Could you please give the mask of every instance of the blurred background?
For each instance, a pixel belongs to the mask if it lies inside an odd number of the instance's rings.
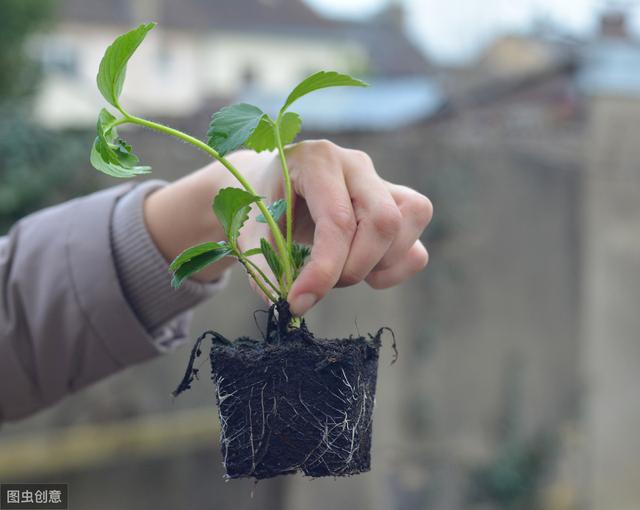
[[[309,509],[436,510],[637,510],[640,506],[640,313],[640,9],[635,2],[524,0],[471,2],[426,0],[2,0],[0,27],[0,233],[28,212],[117,183],[90,169],[88,154],[101,101],[94,78],[105,47],[117,36],[143,21],[160,22],[131,62],[123,100],[129,110],[204,137],[211,112],[241,99],[272,109],[298,80],[321,68],[347,72],[372,82],[371,89],[324,91],[299,104],[305,138],[327,137],[339,144],[368,151],[384,178],[414,187],[432,198],[436,213],[425,239],[432,257],[428,270],[399,288],[374,292],[365,286],[336,290],[307,317],[311,328],[318,336],[346,336],[390,326],[398,338],[400,358],[392,367],[390,348],[386,345],[380,366],[371,473],[347,479],[312,481],[296,475],[262,482],[223,481],[213,387],[206,378],[176,401],[169,396],[185,370],[188,348],[127,370],[27,420],[0,428],[0,481],[68,482],[72,508],[157,510],[175,508],[294,510]],[[252,314],[262,304],[249,293],[245,276],[237,270],[229,289],[199,309],[191,333],[213,328],[230,337],[257,333]],[[172,180],[206,163],[205,157],[184,145],[154,133],[131,129],[125,135],[156,177]]]

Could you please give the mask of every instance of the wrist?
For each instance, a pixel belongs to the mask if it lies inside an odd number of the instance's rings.
[[[184,250],[194,245],[206,242],[224,240],[225,234],[212,211],[211,206],[213,199],[221,188],[241,186],[220,162],[214,162],[197,171],[148,195],[144,203],[144,219],[149,233],[161,253],[169,263]],[[238,167],[259,195],[268,196],[272,194],[269,167],[274,160],[273,154],[265,152],[259,154],[249,151],[238,151],[227,158]],[[226,258],[209,266],[192,277],[197,281],[206,282],[215,280],[229,267],[236,262],[230,258]]]

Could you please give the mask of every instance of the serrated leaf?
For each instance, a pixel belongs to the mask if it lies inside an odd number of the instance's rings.
[[[222,156],[242,146],[254,132],[258,126],[262,118],[266,116],[262,110],[255,106],[245,103],[240,103],[225,107],[213,115],[207,134],[208,136],[208,145],[214,149]]]
[[[265,115],[261,120],[254,132],[244,144],[246,147],[258,152],[266,150],[274,150],[277,146],[274,130],[275,126]],[[301,120],[299,114],[292,112],[287,112],[281,117],[279,126],[282,145],[286,145],[294,141],[301,128]]]
[[[297,277],[305,262],[311,252],[311,247],[307,245],[296,243],[294,242],[292,245],[291,258],[294,268],[294,279]]]
[[[354,86],[365,87],[369,85],[365,82],[354,78],[350,76],[332,71],[320,71],[309,76],[294,88],[287,98],[281,110],[283,112],[294,102],[301,97],[313,91],[325,88],[343,86]]]
[[[243,225],[247,220],[251,205],[261,198],[241,189],[229,187],[221,189],[216,196],[213,203],[213,210],[217,217],[231,243],[235,242]]]
[[[277,256],[273,248],[266,239],[262,238],[260,240],[260,247],[263,254],[268,264],[278,281],[280,281],[282,274],[282,267],[280,261]]]
[[[173,288],[178,288],[183,282],[186,279],[213,263],[232,253],[232,251],[226,242],[221,242],[217,243],[205,243],[190,248],[181,253],[171,264],[170,268],[173,273],[172,284]]]
[[[286,200],[282,199],[278,199],[267,207],[273,219],[277,222],[282,216],[286,211]],[[267,223],[267,222],[263,214],[261,214],[256,217],[256,221],[263,223]]]
[[[97,79],[97,85],[105,100],[115,107],[119,105],[118,100],[121,93],[125,78],[127,64],[129,60],[146,36],[148,32],[156,26],[156,23],[141,24],[140,26],[118,37],[107,49],[100,63]]]
[[[128,178],[149,173],[152,169],[147,166],[138,166],[139,158],[133,153],[131,146],[126,142],[118,137],[117,131],[115,127],[110,127],[116,119],[112,114],[105,109],[102,109],[99,115],[97,126],[97,136],[92,147],[90,158],[90,162],[96,169],[116,178]]]
[[[111,136],[111,134],[115,132],[116,128],[114,127],[109,127],[116,119],[106,108],[102,108],[100,112],[98,117],[97,128],[98,135],[106,138]]]
[[[228,243],[224,241],[218,242],[207,242],[188,248],[178,255],[172,262],[169,267],[170,271],[175,271],[180,268],[183,264],[196,257],[202,254],[222,249],[230,250]]]
[[[301,127],[301,118],[296,112],[287,112],[282,117],[280,121],[280,135],[283,146],[293,142],[300,131]]]

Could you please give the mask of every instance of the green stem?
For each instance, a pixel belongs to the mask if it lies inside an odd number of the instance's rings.
[[[118,118],[109,124],[105,127],[104,132],[108,132],[109,131],[115,127],[126,123],[130,121],[126,118]]]
[[[126,114],[129,122],[143,126],[172,136],[191,144],[205,152],[215,159],[222,163],[250,194],[258,195],[251,185],[236,168],[216,151],[200,140],[187,134],[164,125]]]
[[[260,268],[252,261],[240,254],[239,258],[240,258],[253,267],[260,275],[267,284],[279,295],[281,290],[277,287],[272,282]]]
[[[281,114],[279,114],[276,123],[274,130],[275,134],[275,139],[279,155],[285,186],[286,212],[286,237],[287,249],[290,255],[292,250],[292,205],[292,189],[289,172],[280,133],[280,128]]]
[[[297,329],[301,327],[302,319],[302,317],[298,316],[292,316],[290,320],[288,325],[290,330],[293,329]]]
[[[238,259],[245,269],[256,283],[262,291],[273,303],[277,303],[277,299],[260,280],[258,276],[246,262],[246,259],[239,258]]]
[[[256,196],[259,196],[252,186],[236,168],[232,163],[222,156],[215,150],[200,140],[192,136],[167,126],[130,115],[121,110],[123,114],[128,122],[146,127],[169,135],[175,137],[188,143],[203,151],[221,163],[240,183],[244,187],[246,191]],[[281,291],[285,300],[290,287],[293,282],[293,272],[287,247],[281,231],[279,227],[273,219],[262,199],[259,199],[256,204],[265,218],[268,224],[279,252],[282,259],[283,268],[286,278],[286,287]]]

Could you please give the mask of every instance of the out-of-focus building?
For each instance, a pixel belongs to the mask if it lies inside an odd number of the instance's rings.
[[[429,96],[427,108],[434,108],[434,84],[416,81],[416,77],[424,77],[429,66],[424,56],[409,40],[402,28],[402,9],[392,6],[374,18],[362,23],[342,22],[326,18],[315,12],[301,0],[226,0],[213,2],[205,0],[145,0],[105,2],[98,0],[67,0],[59,4],[59,22],[51,32],[34,41],[33,48],[44,64],[45,76],[35,113],[41,122],[54,126],[91,126],[102,103],[94,81],[104,48],[118,35],[140,23],[152,20],[160,23],[134,56],[129,69],[122,102],[131,110],[140,114],[167,117],[190,117],[204,110],[209,114],[244,92],[282,98],[293,85],[311,73],[324,69],[385,79],[401,80],[401,90]]]

